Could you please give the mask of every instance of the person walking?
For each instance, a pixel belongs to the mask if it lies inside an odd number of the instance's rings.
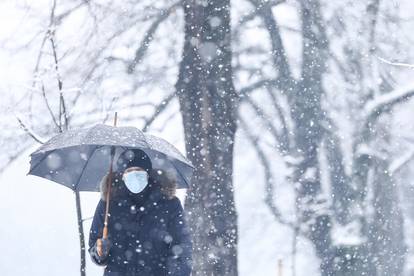
[[[189,230],[181,203],[175,195],[176,185],[174,177],[162,170],[153,169],[150,158],[141,149],[124,151],[117,160],[117,169],[113,174],[109,198],[109,211],[108,238],[103,238],[104,219],[107,194],[108,190],[107,181],[108,175],[101,180],[101,199],[96,208],[89,235],[89,252],[94,263],[105,266],[104,276],[161,276],[165,275],[182,276],[190,276],[192,267],[192,244]]]

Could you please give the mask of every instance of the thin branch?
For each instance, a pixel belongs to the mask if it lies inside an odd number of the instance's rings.
[[[353,82],[350,79],[349,72],[350,70],[345,67],[344,62],[339,59],[339,58],[333,51],[329,50],[329,55],[334,64],[337,66],[339,71],[343,77],[346,82],[351,83]]]
[[[290,150],[291,146],[293,143],[290,138],[289,130],[287,122],[286,117],[281,106],[276,98],[275,94],[273,92],[272,88],[268,87],[267,91],[269,96],[270,96],[272,103],[277,113],[282,126],[281,141],[281,150],[282,148],[281,154],[286,155]]]
[[[183,1],[179,1],[174,4],[165,10],[161,13],[156,21],[152,23],[152,24],[146,33],[138,49],[136,50],[134,59],[133,60],[129,65],[127,71],[130,74],[134,72],[136,67],[142,60],[152,40],[155,33],[162,22],[167,19],[172,12],[176,10],[176,8],[181,6],[182,2]]]
[[[272,52],[271,53],[274,66],[279,69],[280,79],[291,83],[292,81],[291,69],[286,55],[286,52],[280,32],[280,28],[276,19],[273,14],[272,10],[272,6],[266,1],[258,0],[250,0],[251,3],[256,7],[265,27],[269,34],[272,48]]]
[[[382,62],[387,64],[390,65],[412,69],[414,70],[414,65],[412,64],[403,63],[397,62],[392,62],[385,59],[377,56],[377,60],[378,59]]]
[[[7,161],[6,161],[4,166],[0,166],[0,175],[4,172],[9,165],[20,157],[22,153],[26,151],[29,146],[30,145],[24,145],[24,146],[20,148],[17,152],[13,154],[8,156]]]
[[[89,71],[85,73],[83,79],[80,84],[79,87],[84,87],[92,78],[95,72],[103,66],[108,66],[108,62],[101,62],[104,61],[109,61],[113,60],[113,57],[109,57],[109,59],[106,59],[106,58],[102,56],[106,52],[106,48],[105,47],[101,47],[98,51],[93,52],[93,56],[90,59],[94,65]],[[135,22],[129,26],[122,29],[112,35],[107,39],[106,40],[105,45],[108,45],[121,35],[131,29],[128,27],[132,27],[136,24]],[[80,90],[71,101],[71,106],[73,107],[76,105],[82,94],[82,90]],[[71,117],[72,116],[68,115],[68,119],[70,122]],[[134,89],[131,91],[135,91]]]
[[[398,104],[411,98],[414,94],[414,85],[410,85],[395,90],[385,94],[377,97],[371,101],[367,102],[364,108],[365,117],[369,120],[371,118],[376,118],[384,112],[390,110],[394,106]]]
[[[260,11],[260,10],[264,8],[264,6],[263,4],[259,5],[254,4],[254,10],[248,14],[243,16],[238,22],[241,25],[246,23],[252,20],[256,17],[257,17]],[[272,8],[276,6],[286,2],[286,0],[274,0],[272,1],[267,1],[266,6],[266,7],[270,7]]]
[[[412,160],[414,159],[414,148],[412,148],[412,149],[399,158],[395,160],[390,164],[389,168],[389,172],[392,174],[394,174],[401,170],[402,168]]]
[[[167,107],[172,101],[176,95],[175,93],[172,93],[164,99],[162,100],[160,104],[156,106],[155,110],[151,117],[148,118],[145,123],[143,129],[144,132],[147,131],[150,126],[155,120]]]
[[[41,84],[42,95],[45,102],[46,106],[53,121],[56,127],[59,129],[59,125],[51,108],[48,100],[46,95],[45,88],[43,82]]]
[[[33,72],[34,75],[37,75],[39,69],[43,54],[43,49],[52,28],[54,26],[60,25],[62,21],[72,13],[84,5],[85,3],[83,2],[76,6],[61,14],[57,16],[55,15],[56,7],[56,0],[54,0],[52,5],[51,12],[49,18],[49,22],[48,27],[46,31],[41,31],[44,32],[44,33],[38,54]],[[36,81],[35,79],[32,85],[33,86],[34,86]]]
[[[54,40],[54,32],[50,32],[50,35],[49,40],[50,40],[53,53],[54,60],[55,66],[56,76],[58,84],[59,96],[59,131],[61,132],[63,131],[62,126],[61,118],[63,115],[64,122],[64,126],[65,130],[68,130],[68,116],[67,116],[65,100],[64,98],[62,88],[63,90],[63,83],[60,74],[59,69],[59,65],[57,56],[56,47]]]
[[[238,36],[239,33],[242,29],[243,31],[243,25],[253,20],[259,15],[260,9],[264,8],[262,7],[264,6],[257,7],[256,5],[255,8],[249,13],[241,17],[241,19],[237,22],[238,24],[234,29],[234,36]],[[270,7],[274,7],[278,5],[286,2],[286,0],[276,0],[272,1],[269,1],[268,4]]]
[[[250,98],[252,97],[245,97],[243,101],[250,105],[255,112],[258,117],[262,119],[276,142],[276,144],[278,144],[282,143],[282,138],[269,116],[265,113],[263,109]]]
[[[180,114],[177,112],[173,112],[175,113],[172,113],[165,119],[160,127],[152,129],[157,132],[162,132],[170,122],[172,120],[178,115]]]
[[[264,79],[251,84],[247,86],[240,89],[239,90],[239,97],[242,99],[255,90],[261,88],[268,86],[273,86],[278,87],[280,86],[280,82],[279,79]]]
[[[273,198],[274,190],[274,177],[271,168],[270,163],[267,158],[264,152],[260,146],[258,142],[259,139],[251,132],[247,124],[241,115],[239,118],[239,124],[244,131],[247,137],[251,144],[254,148],[264,169],[265,173],[266,192],[265,201],[266,204],[270,210],[275,219],[280,223],[289,226],[293,228],[296,227],[294,223],[283,218],[283,216],[274,202]]]
[[[19,124],[26,133],[34,140],[40,144],[44,144],[45,143],[42,138],[41,138],[37,135],[24,124],[22,120],[17,116],[16,117],[16,118],[19,123]]]
[[[376,33],[378,22],[378,17],[380,5],[380,0],[372,0],[368,3],[367,8],[367,14],[370,22],[369,29],[369,51],[372,56],[375,53],[376,49],[375,42],[376,44]]]

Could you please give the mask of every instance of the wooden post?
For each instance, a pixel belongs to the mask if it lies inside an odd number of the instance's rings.
[[[283,276],[283,263],[282,259],[279,259],[278,262],[278,276]]]

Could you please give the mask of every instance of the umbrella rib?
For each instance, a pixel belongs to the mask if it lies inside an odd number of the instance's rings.
[[[182,174],[180,170],[176,167],[173,161],[169,160],[168,160],[173,166],[175,169],[180,175],[183,180],[184,178],[185,183],[187,184],[188,188],[192,188],[190,187],[190,183],[188,183],[186,179]]]
[[[92,158],[93,155],[95,154],[96,150],[104,146],[97,146],[92,152],[90,156],[86,161],[84,166],[83,167],[79,177],[75,185],[74,191],[79,190],[77,189],[79,185],[78,186],[80,179],[81,179],[86,168],[89,162]]]

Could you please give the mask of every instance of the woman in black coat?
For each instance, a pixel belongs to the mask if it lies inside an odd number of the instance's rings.
[[[98,204],[91,227],[89,239],[89,253],[96,264],[106,266],[104,276],[161,276],[165,275],[186,276],[191,275],[191,261],[192,245],[188,227],[187,227],[182,206],[179,200],[175,195],[175,182],[171,176],[160,170],[153,170],[150,160],[144,152],[139,150],[123,152],[118,160],[118,169],[114,174],[111,190],[108,231],[108,239],[102,239],[106,199],[106,177],[101,184],[102,198]],[[98,249],[97,243],[101,243],[102,247]]]

